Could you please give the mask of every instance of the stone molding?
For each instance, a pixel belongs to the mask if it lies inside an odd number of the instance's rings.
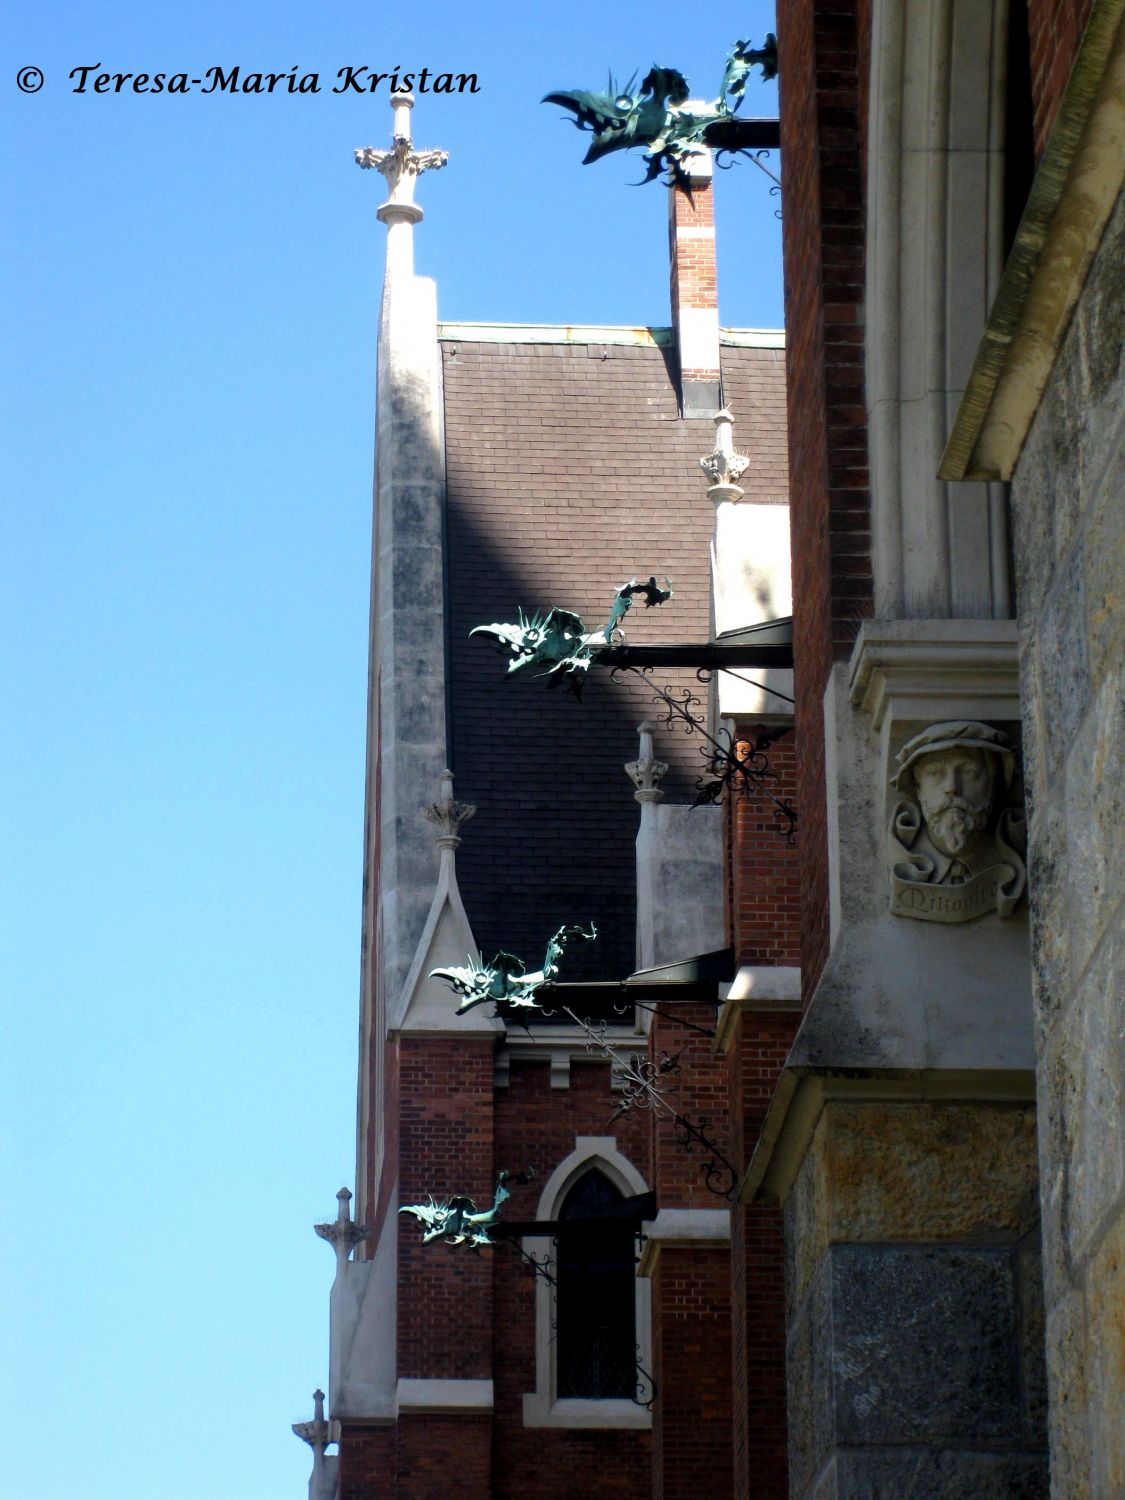
[[[494,1086],[505,1089],[510,1083],[510,1067],[513,1059],[540,1063],[547,1061],[550,1067],[550,1085],[553,1090],[570,1088],[570,1071],[573,1063],[610,1065],[610,1058],[590,1050],[589,1037],[573,1024],[554,1026],[538,1024],[529,1032],[509,1030],[495,1056]],[[624,1025],[607,1029],[606,1040],[623,1051],[644,1051],[644,1045],[633,1026]],[[624,1081],[611,1077],[611,1086],[616,1092],[624,1088]]]
[[[1036,1103],[1036,1090],[1034,1069],[924,1070],[879,1071],[801,1068],[787,1068],[782,1074],[755,1149],[737,1192],[741,1203],[784,1203],[802,1162],[825,1104],[832,1099],[977,1103]]]
[[[877,730],[894,721],[934,721],[959,718],[1010,721],[1020,720],[1018,632],[1015,620],[870,620],[863,622],[848,668],[848,688],[852,704],[870,715]]]
[[[794,966],[757,966],[743,965],[723,995],[712,1050],[723,1055],[729,1050],[737,1032],[737,1019],[745,1011],[799,1011],[801,1007],[801,968]]]
[[[1066,91],[1033,184],[941,462],[938,477],[953,480],[1010,479],[1053,368],[1091,264],[1125,179],[1125,0],[1094,0]]]
[[[669,1208],[659,1210],[657,1218],[645,1227],[645,1241],[637,1272],[638,1277],[650,1278],[655,1274],[662,1248],[699,1250],[728,1249],[731,1236],[730,1209],[704,1209]]]
[[[490,1413],[494,1405],[493,1381],[489,1379],[452,1379],[399,1377],[396,1389],[396,1406],[401,1415],[420,1413]]]

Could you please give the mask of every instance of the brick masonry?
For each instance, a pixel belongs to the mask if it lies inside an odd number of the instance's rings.
[[[1094,0],[1028,0],[1027,7],[1036,157],[1042,154],[1059,109]]]
[[[786,178],[783,230],[786,307],[798,755],[797,782],[801,809],[802,971],[809,995],[825,963],[828,946],[827,849],[822,696],[831,664],[848,656],[860,624],[873,608],[864,378],[865,128],[861,110],[869,47],[870,11],[860,0],[783,0],[778,9],[781,142]]]

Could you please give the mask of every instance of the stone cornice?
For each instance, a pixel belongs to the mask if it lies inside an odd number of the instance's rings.
[[[871,1100],[914,1100],[956,1102],[1035,1102],[1035,1075],[1031,1069],[928,1069],[908,1070],[818,1069],[786,1068],[775,1092],[757,1145],[738,1191],[738,1200],[745,1203],[784,1203],[800,1166],[825,1103],[836,1098]]]
[[[656,1220],[645,1226],[645,1241],[637,1272],[640,1277],[652,1277],[656,1270],[661,1250],[665,1248],[701,1250],[729,1248],[731,1232],[729,1208],[702,1209],[668,1208],[659,1210]]]
[[[744,1011],[793,1012],[801,1010],[801,969],[794,966],[744,966],[738,970],[723,999],[712,1046],[715,1053],[724,1054],[728,1051],[737,1032],[737,1020]]]
[[[937,477],[946,480],[1010,479],[1125,175],[1125,0],[1095,0],[1050,139],[1040,162],[979,350],[957,412]]]
[[[851,703],[869,713],[877,729],[888,715],[898,719],[950,718],[959,713],[986,719],[1019,719],[1018,629],[1014,620],[876,620],[864,621],[847,671]]]

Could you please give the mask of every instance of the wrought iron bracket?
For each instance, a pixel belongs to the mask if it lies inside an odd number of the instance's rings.
[[[754,738],[735,740],[726,730],[714,735],[706,726],[702,699],[689,687],[671,688],[655,683],[650,676],[653,668],[627,663],[613,668],[611,676],[617,681],[621,672],[631,672],[644,682],[656,701],[664,705],[663,723],[671,727],[681,726],[690,734],[698,734],[704,742],[701,752],[705,759],[704,773],[697,777],[694,805],[714,805],[731,786],[740,786],[749,796],[761,796],[772,802],[779,829],[787,843],[793,844],[797,825],[797,814],[792,802],[774,795],[768,784],[779,779],[770,768],[767,750],[792,730],[792,724],[767,725],[760,728]],[[704,686],[710,681],[714,669],[702,667],[697,670],[697,677]]]

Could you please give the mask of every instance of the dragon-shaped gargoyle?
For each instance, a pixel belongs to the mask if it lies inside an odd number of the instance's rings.
[[[592,922],[588,930],[576,925],[560,927],[550,939],[541,969],[528,973],[522,960],[505,952],[497,953],[489,965],[470,957],[467,966],[433,969],[428,977],[445,980],[461,998],[456,1014],[462,1015],[477,1005],[490,1001],[505,1009],[538,1008],[535,996],[541,987],[555,978],[567,941],[575,936],[589,941],[597,937],[596,928]]]
[[[507,1170],[499,1173],[493,1202],[490,1208],[478,1212],[474,1199],[464,1195],[452,1195],[436,1201],[431,1194],[428,1205],[408,1205],[400,1207],[398,1213],[413,1215],[424,1228],[422,1240],[424,1245],[439,1240],[454,1246],[465,1244],[474,1251],[493,1243],[488,1232],[499,1219],[501,1207],[510,1196],[506,1182],[525,1183],[531,1181],[534,1173],[529,1169],[513,1177]]]
[[[635,76],[621,89],[610,76],[607,94],[576,90],[551,93],[542,100],[573,112],[577,128],[591,131],[594,136],[583,162],[587,165],[612,152],[637,147],[644,148],[648,182],[668,170],[674,180],[685,180],[688,160],[707,147],[723,154],[776,146],[776,122],[748,119],[737,114],[752,67],[761,66],[763,82],[777,76],[777,38],[770,32],[763,48],[752,48],[748,42],[736,42],[728,55],[717,99],[688,111],[689,87],[685,76],[675,69],[653,66],[636,91]]]
[[[545,616],[537,613],[529,617],[520,608],[516,623],[498,623],[477,627],[469,634],[487,636],[508,658],[507,676],[532,665],[543,669],[539,674],[556,682],[562,681],[579,697],[588,667],[597,659],[599,652],[612,644],[615,633],[621,641],[620,623],[638,595],[643,597],[646,608],[666,602],[674,593],[666,577],[662,589],[653,574],[647,580],[631,579],[615,593],[607,623],[600,631],[586,632],[582,619],[573,611],[554,607]]]

